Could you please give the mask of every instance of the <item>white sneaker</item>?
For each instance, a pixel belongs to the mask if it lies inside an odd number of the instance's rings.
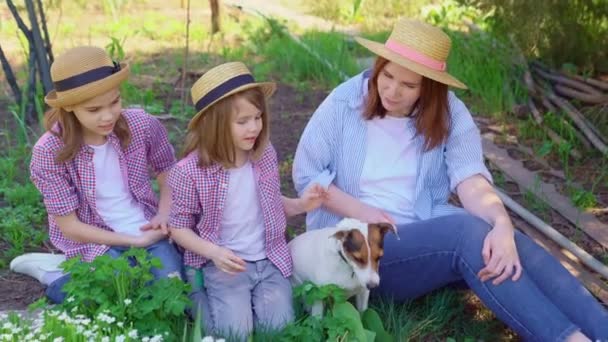
[[[43,283],[43,276],[48,272],[61,271],[59,265],[67,258],[62,254],[40,253],[26,253],[28,254],[21,255],[13,259],[10,264],[10,270],[17,273],[21,273],[32,277]]]

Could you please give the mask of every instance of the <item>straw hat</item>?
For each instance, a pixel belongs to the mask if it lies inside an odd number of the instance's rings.
[[[256,83],[249,69],[242,62],[230,62],[214,67],[201,76],[194,84],[191,89],[192,101],[198,113],[190,121],[188,128],[194,127],[196,122],[202,115],[205,110],[222,99],[241,91],[257,87],[260,87],[266,98],[270,97],[276,89],[276,84],[271,82],[262,82]]]
[[[383,44],[359,37],[355,37],[356,41],[374,53],[430,79],[452,86],[459,88],[466,89],[465,85],[454,77],[447,73],[447,60],[451,45],[451,38],[440,29],[425,23],[409,19],[400,19],[395,25],[387,41]]]
[[[45,98],[45,102],[52,107],[63,107],[80,103],[117,87],[128,77],[129,72],[129,68],[127,64],[114,62],[102,48],[90,46],[83,46],[72,48],[56,58],[52,65],[50,70],[55,89],[49,92]]]

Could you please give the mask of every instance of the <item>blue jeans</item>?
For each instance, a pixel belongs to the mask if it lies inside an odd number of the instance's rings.
[[[152,268],[151,272],[156,279],[164,278],[177,273],[184,279],[182,269],[183,269],[181,256],[173,245],[166,238],[146,248],[151,257],[158,257],[162,263],[163,267],[162,269]],[[66,294],[63,290],[63,286],[71,279],[70,274],[65,274],[50,284],[45,291],[45,294],[52,303],[59,304],[65,300]],[[117,258],[123,254],[129,248],[121,247],[112,247],[105,253],[113,258]]]
[[[412,223],[398,227],[400,240],[388,233],[384,242],[384,254],[380,264],[380,286],[372,293],[400,300],[412,299],[451,283],[463,280],[493,313],[526,340],[541,341],[561,341],[578,330],[593,340],[608,341],[608,312],[555,258],[523,234],[515,231],[515,240],[523,270],[521,277],[515,282],[509,279],[498,285],[493,285],[491,281],[481,282],[477,276],[478,271],[485,266],[481,253],[483,242],[491,226],[479,218],[466,214],[440,217]]]
[[[223,272],[210,262],[202,268],[204,276],[203,287],[198,286],[193,276],[194,269],[187,269],[186,276],[189,283],[193,285],[193,292],[190,296],[193,302],[193,307],[202,309],[203,325],[207,332],[226,336],[234,340],[246,340],[253,329],[265,331],[278,330],[294,319],[291,281],[282,275],[278,268],[267,259],[254,262],[246,262],[246,271],[233,275]]]

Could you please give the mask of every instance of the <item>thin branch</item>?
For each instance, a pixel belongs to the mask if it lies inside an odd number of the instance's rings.
[[[17,24],[19,28],[23,33],[27,39],[27,40],[31,42],[32,40],[32,34],[29,28],[27,28],[27,27],[19,14],[17,9],[13,3],[12,0],[6,0],[10,11],[15,19]]]
[[[37,2],[39,13],[40,18],[43,30],[44,36],[45,45],[48,56],[51,63],[55,60],[54,59],[52,52],[52,48],[50,40],[50,38],[47,27],[46,18],[44,12],[44,8],[41,0],[37,0]]]
[[[15,76],[9,62],[4,53],[0,44],[0,62],[5,75],[5,77],[10,86],[14,96],[16,103],[21,103],[22,99],[21,91],[18,84]]]
[[[185,87],[186,71],[188,67],[189,45],[189,37],[190,15],[190,0],[187,0],[186,26],[186,45],[184,53],[184,57],[182,70],[181,85],[181,102],[182,116],[185,111]]]
[[[45,93],[49,92],[53,87],[52,81],[50,75],[50,66],[47,55],[38,24],[35,6],[32,0],[25,0],[25,2],[31,24],[32,39],[30,43],[33,48],[37,63],[43,87]]]

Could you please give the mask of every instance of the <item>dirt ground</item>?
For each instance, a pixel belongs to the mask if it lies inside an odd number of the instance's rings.
[[[310,116],[328,93],[318,90],[308,90],[304,92],[280,83],[277,91],[270,102],[271,122],[271,139],[278,154],[284,196],[295,197],[291,175],[291,162],[300,136]],[[0,272],[0,310],[12,310],[23,309],[43,295],[44,288],[34,279],[12,273],[3,268]],[[571,224],[556,212],[552,211],[550,215],[550,224],[567,236],[577,235],[577,243],[596,257],[601,257],[605,252],[603,248],[586,236],[581,236]],[[288,220],[288,227],[297,233],[303,231],[304,223],[304,216],[300,215]],[[505,184],[505,191],[522,204],[522,196],[516,184],[508,181]],[[596,193],[601,204],[606,205],[608,191],[600,186]],[[590,179],[585,176],[584,171],[578,171],[580,183],[585,183]],[[597,172],[597,169],[593,170],[593,159],[587,163],[592,171]],[[533,160],[528,164],[532,169],[535,165]],[[526,159],[526,156],[520,155],[517,159]],[[510,148],[503,144],[502,148]],[[515,152],[512,156],[517,156]]]
[[[281,177],[284,195],[291,197],[295,196],[291,175],[291,160],[296,149],[299,138],[310,116],[328,93],[327,92],[311,90],[304,96],[296,96],[298,92],[293,88],[287,85],[280,84],[270,103],[271,120],[271,140],[277,152],[281,169]],[[32,278],[13,273],[3,268],[0,272],[0,310],[17,310],[24,309],[43,295],[44,289],[42,285]],[[288,219],[288,226],[295,231],[302,231],[304,226],[304,214]],[[0,249],[5,248],[2,241],[0,241]]]

